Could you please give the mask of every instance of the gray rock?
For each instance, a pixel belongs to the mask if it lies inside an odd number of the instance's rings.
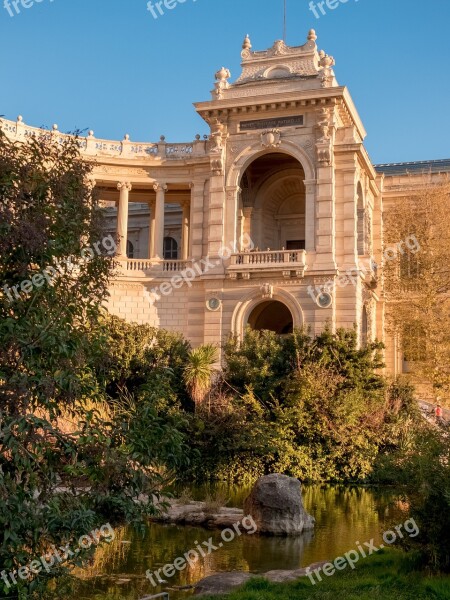
[[[230,573],[222,573],[209,576],[200,581],[195,587],[194,595],[214,595],[225,594],[241,586],[249,580],[252,576],[251,574],[243,572],[232,572]]]
[[[206,510],[206,504],[203,502],[191,502],[188,504],[181,504],[177,501],[171,500],[167,502],[168,506],[166,510],[153,520],[175,523],[182,525],[203,526],[214,528],[224,528],[231,527],[242,520],[244,516],[243,510],[239,509],[226,507],[218,508],[212,513]]]
[[[281,474],[271,474],[259,479],[244,503],[244,514],[252,516],[257,526],[258,534],[275,535],[300,535],[303,531],[314,529],[315,519],[306,512],[303,506],[300,481]]]
[[[325,565],[327,561],[315,563],[306,568],[291,570],[275,570],[256,575],[244,572],[237,572],[217,574],[208,577],[200,581],[195,587],[195,591],[194,595],[213,595],[226,594],[241,586],[251,578],[260,577],[264,578],[272,582],[281,583],[294,581],[302,577],[307,576],[307,573]]]

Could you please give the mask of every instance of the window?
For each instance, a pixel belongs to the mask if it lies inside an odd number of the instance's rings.
[[[368,317],[367,310],[366,306],[363,307],[362,316],[361,337],[361,342],[363,348],[367,347],[368,341]]]
[[[357,190],[357,247],[358,255],[362,256],[366,254],[367,247],[366,228],[366,216],[364,202],[363,192],[361,184],[359,182]]]
[[[305,250],[305,240],[288,240],[286,243],[286,250]]]
[[[131,259],[135,258],[134,257],[134,246],[131,241],[127,240],[127,257]]]
[[[400,275],[401,279],[417,279],[420,274],[420,267],[419,256],[408,251],[400,256]]]
[[[164,240],[163,252],[164,260],[178,260],[178,245],[175,239],[171,237],[165,237]]]
[[[402,348],[405,362],[418,362],[423,361],[426,357],[426,337],[423,328],[419,325],[421,324],[413,322],[408,324],[403,327]]]

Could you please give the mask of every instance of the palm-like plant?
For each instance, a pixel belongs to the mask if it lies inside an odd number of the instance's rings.
[[[183,373],[184,382],[195,404],[196,408],[203,403],[212,386],[212,377],[214,370],[214,365],[217,360],[217,348],[210,344],[196,348],[188,354],[188,360]]]

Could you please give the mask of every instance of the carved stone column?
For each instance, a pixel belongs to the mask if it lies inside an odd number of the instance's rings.
[[[155,258],[155,243],[154,245],[155,239],[155,202],[153,201],[149,203],[150,214],[149,225],[149,242],[148,255],[150,259]]]
[[[305,205],[305,250],[310,253],[315,251],[315,229],[316,225],[315,218],[315,208],[316,180],[304,180],[306,196]]]
[[[242,189],[238,186],[234,187],[228,187],[226,191],[225,220],[224,226],[225,246],[237,249],[240,242],[240,233],[238,225],[238,221],[240,208],[240,196]]]
[[[205,213],[206,209],[205,204],[205,189],[206,183],[204,179],[193,180],[190,185],[191,189],[190,208],[190,222],[189,226],[190,230],[189,251],[189,256],[194,259],[198,260],[203,257],[203,233],[205,218]]]
[[[182,209],[182,245],[181,260],[188,260],[189,250],[190,216],[190,207],[188,201],[184,201],[181,205]]]
[[[117,256],[120,258],[127,258],[127,245],[128,223],[129,193],[132,188],[132,184],[128,182],[118,182],[117,187],[120,193],[117,222],[117,231],[118,247]]]
[[[253,207],[243,207],[243,234],[247,234],[248,238],[253,240],[254,234],[254,227],[252,227],[252,223]]]
[[[316,256],[315,267],[322,270],[332,270],[336,269],[335,257],[336,189],[335,178],[334,155],[335,118],[333,109],[322,108],[318,112],[318,124],[319,138],[316,144],[316,153],[317,159],[316,168],[317,180],[315,201],[316,205]]]
[[[168,189],[166,184],[155,182],[153,186],[156,193],[155,214],[155,222],[154,251],[155,257],[163,261],[164,255],[164,237],[165,215],[165,193]]]
[[[242,252],[244,250],[243,246],[244,234],[244,222],[245,220],[244,213],[243,209],[239,209],[238,214],[238,224],[237,233],[238,237],[237,244],[238,244],[237,249],[238,252]]]

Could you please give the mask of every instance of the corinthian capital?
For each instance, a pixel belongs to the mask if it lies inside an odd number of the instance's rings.
[[[156,181],[153,184],[153,188],[155,192],[159,192],[161,191],[166,192],[168,188],[168,187],[165,183],[161,183]]]
[[[121,191],[125,189],[129,192],[132,190],[132,184],[129,182],[125,182],[121,181],[123,182],[118,182],[117,187],[118,190]]]

